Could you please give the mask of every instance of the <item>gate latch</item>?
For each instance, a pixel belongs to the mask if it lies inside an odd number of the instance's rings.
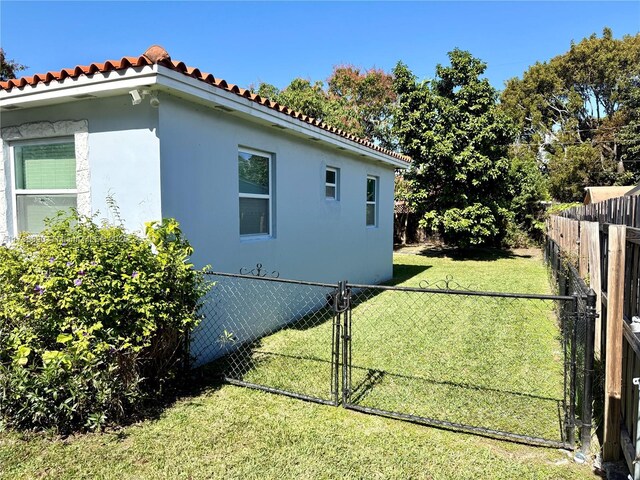
[[[332,306],[335,313],[342,313],[348,310],[350,306],[350,300],[351,290],[345,286],[345,282],[340,282],[338,288],[330,293],[327,297],[327,301],[328,305]]]

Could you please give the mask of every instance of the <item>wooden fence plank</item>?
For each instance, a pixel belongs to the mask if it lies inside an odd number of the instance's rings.
[[[580,253],[580,221],[574,220],[573,222],[572,220],[573,230],[573,240],[574,248],[576,259],[579,263]]]
[[[589,285],[595,292],[597,296],[596,309],[597,314],[595,330],[594,347],[594,351],[597,359],[601,357],[602,328],[602,306],[601,259],[600,231],[598,222],[585,222],[584,230],[588,247],[589,281]]]
[[[622,383],[623,320],[625,252],[626,234],[626,227],[621,225],[610,225],[608,235],[609,244],[608,253],[607,316],[605,378],[605,412],[603,454],[603,461],[619,461],[621,451],[620,436]]]
[[[578,268],[580,276],[584,279],[588,277],[587,276],[589,271],[589,254],[588,228],[587,226],[589,222],[585,221],[579,221],[579,236],[578,234],[579,241],[579,263]]]

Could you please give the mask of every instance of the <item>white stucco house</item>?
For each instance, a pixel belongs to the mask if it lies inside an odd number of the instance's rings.
[[[394,169],[406,167],[411,159],[355,137],[171,59],[161,47],[154,46],[140,56],[82,66],[0,83],[1,152],[0,171],[0,244],[23,231],[38,232],[44,218],[61,208],[77,207],[81,214],[108,216],[107,197],[113,196],[128,229],[139,230],[146,221],[168,217],[176,217],[195,249],[195,264],[211,264],[215,270],[232,272],[261,263],[267,268],[279,271],[281,277],[315,281],[379,282],[392,277]]]

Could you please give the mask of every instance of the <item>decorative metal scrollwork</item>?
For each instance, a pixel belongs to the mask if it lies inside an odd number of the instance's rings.
[[[262,264],[258,263],[255,268],[251,269],[242,267],[240,270],[240,275],[250,275],[262,278],[267,277],[273,278],[277,278],[281,275],[276,271],[269,272],[264,270]]]
[[[452,290],[459,291],[475,291],[475,287],[472,285],[464,286],[453,280],[452,275],[448,275],[443,279],[431,282],[428,280],[423,280],[419,282],[420,288],[427,289]]]

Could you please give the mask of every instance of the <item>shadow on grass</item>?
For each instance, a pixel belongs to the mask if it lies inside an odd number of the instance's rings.
[[[427,265],[415,265],[398,263],[394,263],[393,270],[393,278],[386,282],[384,282],[384,285],[391,286],[395,286],[405,282],[419,275],[433,266]]]
[[[362,399],[367,395],[367,391],[372,389],[386,377],[410,381],[421,382],[425,384],[448,386],[460,389],[497,393],[503,395],[521,397],[526,397],[531,399],[562,403],[563,399],[548,397],[522,392],[492,388],[484,386],[467,383],[442,380],[418,376],[405,375],[376,369],[372,369],[353,365],[352,369],[367,372],[365,376],[353,390],[352,394],[358,394]]]
[[[127,427],[143,421],[158,421],[166,411],[180,401],[190,401],[190,404],[196,405],[200,404],[197,400],[202,394],[219,390],[224,384],[223,378],[220,372],[216,371],[212,364],[208,364],[201,367],[178,374],[178,378],[166,383],[160,391],[153,394],[144,402],[143,407],[138,413],[128,415],[126,421],[120,422],[114,429],[108,428],[104,432],[114,434],[117,441],[124,441],[130,434],[122,427]]]
[[[396,374],[385,371],[354,366],[352,369],[367,372],[352,390],[349,405],[380,411],[381,415],[389,412],[406,417],[401,419],[429,425],[457,431],[456,424],[464,432],[467,428],[478,431],[465,432],[485,436],[483,429],[492,432],[493,437],[501,437],[500,432],[515,436],[529,436],[535,445],[535,438],[555,442],[564,441],[564,401],[560,399],[475,385]],[[524,443],[529,443],[524,437]]]
[[[269,360],[274,358],[292,360],[292,365],[283,370],[295,376],[296,367],[295,362],[312,362],[326,364],[329,371],[332,363],[331,360],[318,358],[313,356],[285,354],[261,350],[259,345],[255,344],[242,348],[224,357],[216,362],[215,368],[219,373],[219,377],[223,379],[224,373],[231,378],[242,380],[249,372],[257,370],[261,368],[268,368]],[[293,392],[296,393],[304,393],[302,392]]]
[[[381,370],[369,369],[364,369],[360,367],[351,367],[357,369],[366,370],[367,374],[356,387],[352,389],[350,401],[357,404],[363,400],[373,389],[376,385],[382,383],[387,372]]]
[[[417,254],[423,256],[430,258],[449,258],[455,261],[466,261],[470,260],[477,261],[492,261],[504,259],[525,258],[532,258],[532,255],[526,254],[518,254],[508,250],[493,248],[472,248],[467,249],[447,247],[436,247],[430,246],[419,250]]]
[[[234,352],[220,361],[218,371],[223,372],[222,379],[226,379],[231,383],[241,382],[247,386],[264,389],[273,393],[281,393],[305,397],[305,399],[325,403],[334,401],[336,380],[332,361],[328,358],[321,358],[311,355],[304,355],[286,354],[252,348]]]
[[[430,419],[475,428],[486,429],[558,441],[562,441],[564,412],[562,399],[466,383],[393,373],[382,370],[353,366],[354,384],[349,404],[384,411],[389,411],[418,418]],[[324,400],[330,400],[331,361],[311,355],[294,355],[252,349],[237,352],[223,361],[200,369],[205,380],[219,372],[226,371],[230,378],[244,381]],[[217,382],[205,381],[192,391],[196,394],[220,386]],[[234,367],[229,369],[229,360]]]

